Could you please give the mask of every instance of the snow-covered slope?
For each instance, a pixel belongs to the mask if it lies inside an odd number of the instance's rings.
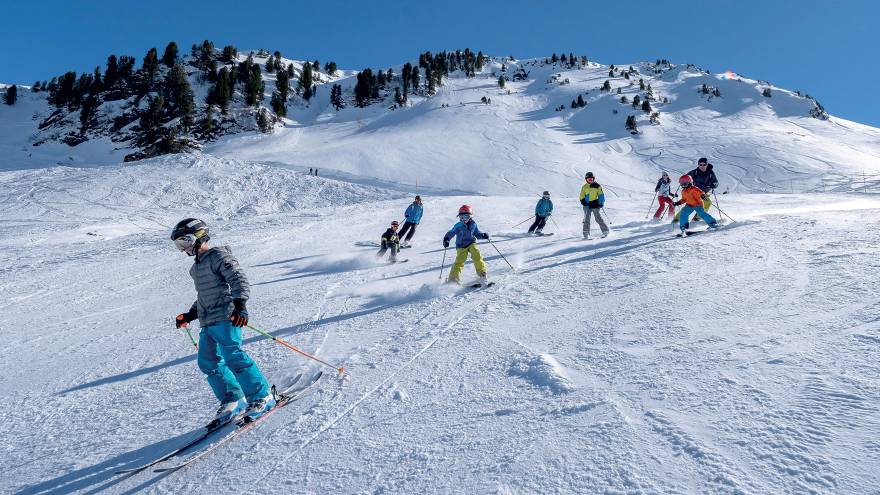
[[[714,234],[675,239],[668,225],[643,224],[642,208],[609,200],[613,237],[590,244],[579,240],[580,205],[558,198],[551,238],[518,238],[512,226],[532,210],[529,197],[426,197],[426,216],[404,265],[376,266],[372,249],[358,246],[379,236],[388,219],[398,218],[408,201],[393,193],[244,163],[202,158],[177,164],[171,157],[132,165],[94,170],[58,169],[35,182],[32,172],[5,173],[3,199],[3,311],[2,394],[8,401],[0,414],[1,455],[7,468],[0,490],[19,493],[124,492],[395,492],[859,493],[877,484],[878,330],[872,280],[879,275],[872,246],[877,243],[879,200],[841,195],[726,195],[722,207],[739,221]],[[186,271],[191,262],[168,242],[166,225],[189,212],[208,215],[216,241],[231,245],[253,282],[252,322],[348,370],[348,377],[326,381],[320,390],[190,468],[164,476],[149,472],[125,479],[113,471],[157,457],[186,439],[212,414],[214,404],[185,336],[170,321],[194,296]],[[439,285],[437,278],[443,253],[437,238],[451,225],[450,213],[463,201],[474,205],[479,223],[518,270],[513,274],[491,245],[482,245],[496,288],[470,293]],[[247,348],[275,383],[316,367],[279,346],[248,333]]]
[[[610,68],[600,65],[569,71],[533,60],[519,63],[531,78],[497,89],[500,60],[474,79],[452,78],[433,98],[411,97],[412,107],[329,110],[324,89],[272,135],[239,134],[210,145],[201,153],[169,156],[123,165],[85,153],[54,167],[48,153],[0,174],[0,374],[0,397],[0,461],[5,467],[0,493],[865,493],[879,485],[880,329],[875,291],[880,199],[863,194],[766,194],[762,191],[809,191],[825,176],[880,168],[880,131],[832,117],[826,121],[810,118],[811,101],[774,87],[769,99],[758,81],[702,74],[681,66],[658,75],[635,63],[659,100],[661,125],[650,125],[644,114],[618,102],[635,88],[599,92]],[[172,317],[188,308],[194,297],[188,259],[168,241],[169,226],[189,215],[207,220],[215,243],[230,245],[251,281],[250,322],[348,371],[188,468],[172,473],[113,474],[160,456],[196,433],[217,407],[184,333],[174,329]],[[721,208],[732,217],[719,232],[675,239],[670,225],[644,221],[658,170],[687,171],[698,156],[709,156],[719,174]],[[439,283],[452,258],[439,243],[460,204],[472,204],[481,229],[492,234],[494,245],[480,245],[496,287],[474,292]],[[370,246],[418,191],[425,199],[425,216],[403,265],[378,264]],[[589,242],[581,240],[582,209],[575,198],[586,170],[594,171],[607,190],[612,236]],[[275,384],[318,369],[316,364],[246,330],[246,349]],[[25,121],[40,103],[22,93],[25,106],[0,109],[0,141],[11,156],[24,156],[13,121]],[[520,236],[542,189],[550,189],[555,203],[549,238]],[[622,128],[626,115],[638,115],[641,134],[632,136]],[[721,99],[696,92],[704,83],[720,89]],[[569,108],[579,94],[589,102],[586,108]],[[476,277],[468,264],[463,280]]]
[[[507,82],[504,90],[495,84],[502,65],[496,61],[475,78],[451,77],[433,98],[414,98],[410,108],[392,110],[379,106],[335,110],[320,97],[313,103],[322,113],[291,122],[266,139],[235,135],[206,148],[213,153],[288,164],[304,169],[312,166],[399,183],[482,193],[535,194],[546,188],[568,194],[579,186],[585,171],[593,170],[614,196],[646,189],[662,169],[683,173],[693,168],[698,156],[710,157],[726,189],[754,191],[805,190],[816,186],[823,177],[880,170],[880,130],[835,118],[825,121],[809,117],[815,101],[775,87],[770,99],[761,95],[768,84],[725,74],[711,75],[681,65],[655,75],[652,64],[632,64],[641,75],[611,78],[612,92],[598,90],[608,78],[609,66],[594,64],[579,70],[533,60],[506,64],[507,75],[521,68],[529,73],[528,81]],[[618,100],[646,94],[638,86],[639,77],[652,86],[655,110],[660,111],[660,125],[649,124],[647,114]],[[627,115],[637,116],[642,134],[633,137],[623,128]],[[720,99],[698,93],[703,84],[720,89]],[[581,95],[588,104],[586,108],[570,109],[570,102]],[[491,98],[491,104],[480,103],[483,97]]]

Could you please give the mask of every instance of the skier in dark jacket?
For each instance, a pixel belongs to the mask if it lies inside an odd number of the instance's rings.
[[[713,170],[713,165],[709,163],[707,158],[703,157],[698,160],[698,167],[687,173],[693,180],[693,185],[705,193],[705,198],[703,201],[704,211],[709,212],[712,205],[712,191],[718,187],[718,180]],[[674,222],[679,222],[680,212],[674,218]],[[701,218],[696,214],[693,221],[697,221]]]
[[[381,247],[377,254],[377,257],[381,258],[386,252],[390,250],[389,260],[394,264],[397,260],[397,254],[400,249],[400,243],[397,231],[399,225],[399,221],[393,221],[389,229],[388,229],[382,234],[381,241]]]
[[[255,418],[273,407],[276,401],[268,383],[255,363],[242,348],[242,328],[249,322],[246,305],[249,295],[249,283],[237,261],[227,246],[209,248],[207,243],[210,238],[207,225],[201,220],[189,218],[178,223],[172,231],[171,238],[179,250],[196,259],[189,272],[195,283],[197,298],[188,311],[176,316],[176,327],[181,328],[198,319],[201,327],[198,349],[198,366],[205,374],[215,396],[222,403],[212,423],[217,424],[225,423],[244,411],[245,416]]]

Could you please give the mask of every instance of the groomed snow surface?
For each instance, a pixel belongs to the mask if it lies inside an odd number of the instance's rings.
[[[737,220],[719,231],[684,239],[674,238],[671,225],[644,222],[646,204],[609,201],[613,235],[601,241],[580,239],[582,213],[575,199],[557,200],[550,238],[522,237],[514,225],[530,213],[536,197],[425,196],[426,215],[403,265],[377,265],[373,248],[357,245],[376,239],[391,219],[400,218],[409,196],[260,165],[195,155],[96,169],[53,169],[3,173],[2,300],[4,304],[0,430],[4,493],[424,493],[867,493],[876,488],[880,469],[878,365],[880,357],[876,291],[880,199],[856,195],[724,195],[721,207]],[[251,322],[349,371],[201,461],[178,472],[121,477],[113,471],[147,462],[186,440],[210,418],[216,405],[184,334],[173,328],[172,318],[191,304],[194,294],[187,270],[192,260],[178,253],[167,239],[168,227],[188,212],[207,218],[216,241],[233,247],[252,283]],[[474,206],[478,222],[517,269],[514,274],[489,244],[480,246],[497,286],[475,292],[439,284],[442,251],[439,240],[462,202]],[[246,349],[276,384],[317,369],[312,363],[248,331]],[[463,280],[476,278],[469,264]]]

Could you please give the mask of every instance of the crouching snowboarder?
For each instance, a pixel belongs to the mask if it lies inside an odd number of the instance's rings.
[[[472,210],[470,206],[464,204],[459,210],[458,215],[459,221],[445,235],[443,239],[443,248],[448,248],[452,237],[456,237],[456,249],[457,253],[448,277],[447,282],[452,283],[460,283],[461,272],[469,255],[473,261],[474,267],[478,275],[480,285],[485,286],[489,285],[487,278],[487,267],[477,246],[477,239],[489,239],[489,235],[479,231],[477,224],[472,218]]]
[[[535,219],[528,231],[529,234],[534,233],[538,235],[543,235],[542,230],[545,227],[547,220],[552,213],[553,209],[553,204],[551,200],[549,191],[544,191],[541,198],[536,205],[535,210]]]
[[[179,250],[196,259],[189,272],[195,283],[197,298],[188,311],[176,316],[176,327],[181,328],[198,319],[200,326],[197,363],[201,371],[207,376],[207,380],[215,396],[221,404],[211,424],[216,425],[228,422],[243,412],[246,417],[256,418],[272,408],[277,402],[267,381],[256,364],[242,348],[242,328],[248,324],[247,302],[249,295],[249,283],[237,261],[227,246],[209,248],[209,233],[207,225],[201,220],[190,218],[178,222],[170,235]]]
[[[400,250],[400,243],[397,231],[399,225],[399,221],[393,221],[390,227],[382,234],[381,241],[381,247],[377,254],[378,259],[379,258],[383,257],[386,252],[390,250],[389,261],[393,263],[397,262],[397,255]]]
[[[693,180],[690,175],[684,175],[679,178],[679,183],[681,187],[681,199],[673,203],[677,206],[682,204],[686,205],[680,211],[679,225],[682,234],[684,234],[689,226],[688,217],[694,212],[707,223],[710,228],[717,228],[717,222],[704,208],[704,201],[707,196],[704,192],[693,184]]]

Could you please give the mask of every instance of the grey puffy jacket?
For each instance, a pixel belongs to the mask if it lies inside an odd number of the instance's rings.
[[[194,281],[197,294],[197,299],[191,308],[196,310],[202,328],[228,319],[233,309],[233,299],[248,300],[250,286],[248,281],[228,246],[212,248],[196,257],[196,261],[190,269],[190,274]]]

